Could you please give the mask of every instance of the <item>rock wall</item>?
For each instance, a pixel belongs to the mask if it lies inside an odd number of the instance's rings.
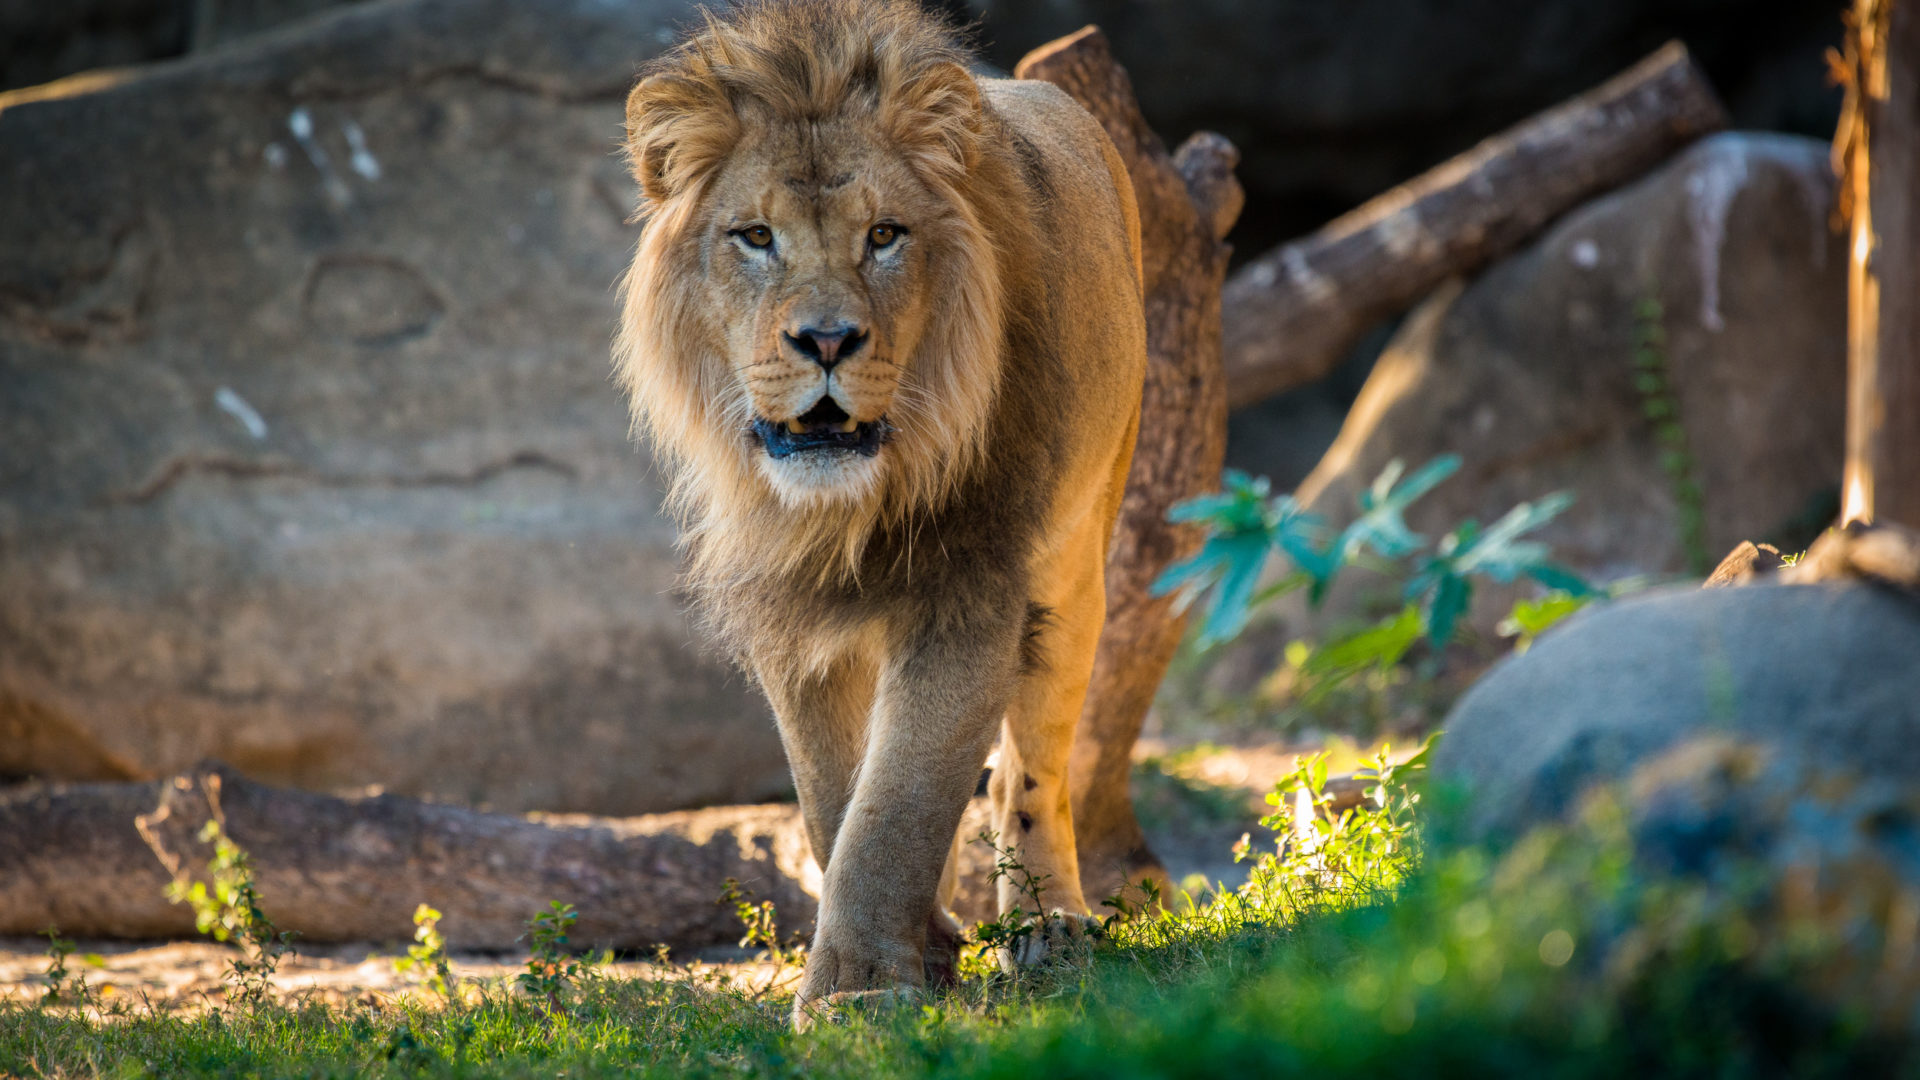
[[[213,755],[262,780],[313,788],[362,786],[496,807],[622,814],[777,796],[787,773],[766,708],[721,659],[702,654],[673,586],[676,561],[654,471],[629,440],[625,405],[608,379],[615,283],[634,244],[632,186],[617,155],[624,94],[638,65],[667,41],[682,4],[409,0],[367,5],[245,47],[143,69],[104,90],[0,108],[0,408],[0,773],[72,778],[151,778]]]

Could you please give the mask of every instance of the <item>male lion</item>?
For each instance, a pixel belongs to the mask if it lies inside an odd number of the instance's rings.
[[[996,827],[1056,908],[1033,941],[1074,929],[1083,917],[1066,767],[1104,616],[1103,567],[1135,439],[1145,360],[1138,215],[1124,166],[1097,122],[1051,84],[974,77],[945,26],[906,0],[796,0],[736,6],[652,65],[627,100],[628,153],[641,190],[644,231],[626,282],[616,365],[638,421],[670,471],[693,595],[772,701],[824,882],[817,932],[794,1011],[797,1024],[837,997],[951,980],[959,930],[946,911],[956,827],[1004,718],[1004,739],[993,785]],[[1012,882],[1000,884],[1003,912],[1020,898]]]

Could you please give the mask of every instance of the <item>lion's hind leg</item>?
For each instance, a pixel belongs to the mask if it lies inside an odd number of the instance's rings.
[[[1030,620],[1026,667],[1007,715],[999,763],[992,780],[995,825],[1006,866],[997,884],[998,908],[1002,916],[1017,909],[1033,917],[1031,930],[1000,955],[1002,966],[1029,965],[1058,954],[1068,942],[1085,938],[1092,921],[1080,886],[1068,775],[1068,761],[1104,618],[1105,521],[1090,513],[1044,576],[1044,610]]]

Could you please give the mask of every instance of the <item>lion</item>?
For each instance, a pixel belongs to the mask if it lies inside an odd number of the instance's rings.
[[[1049,906],[1013,963],[1034,961],[1089,919],[1076,864],[1066,765],[1104,617],[1104,566],[1137,430],[1146,357],[1139,216],[1125,167],[1099,123],[1053,85],[972,75],[969,54],[943,22],[907,0],[763,0],[717,15],[645,70],[626,102],[627,152],[640,192],[642,235],[624,285],[615,367],[636,421],[670,480],[667,504],[680,524],[688,590],[712,631],[766,692],[789,758],[808,835],[825,875],[817,928],[795,1003],[796,1026],[852,996],[904,992],[953,979],[960,929],[949,914],[957,826],[997,735],[1002,747],[991,785],[995,826]],[[1002,913],[1021,903],[1020,882],[999,883]]]

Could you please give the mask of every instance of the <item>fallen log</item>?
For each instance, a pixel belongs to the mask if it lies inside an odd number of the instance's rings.
[[[1017,64],[1016,77],[1049,81],[1062,88],[1102,123],[1128,169],[1140,214],[1149,360],[1135,451],[1106,572],[1106,622],[1078,729],[1070,769],[1076,842],[1084,894],[1094,904],[1142,875],[1167,879],[1135,817],[1130,796],[1131,750],[1184,627],[1168,599],[1151,596],[1148,587],[1167,565],[1192,553],[1201,539],[1196,530],[1170,525],[1165,515],[1173,503],[1216,488],[1225,451],[1226,395],[1220,360],[1220,290],[1231,248],[1223,240],[1242,208],[1244,195],[1232,172],[1239,154],[1226,139],[1210,132],[1195,133],[1171,156],[1140,112],[1128,78],[1099,30],[1091,26],[1032,51]]]
[[[1325,377],[1372,326],[1406,309],[1450,277],[1470,272],[1522,244],[1560,214],[1645,172],[1684,146],[1727,125],[1724,109],[1683,45],[1674,41],[1607,83],[1517,125],[1361,206],[1317,231],[1248,262],[1227,282],[1223,296],[1223,351],[1229,406],[1236,409]]]
[[[521,818],[386,796],[342,798],[259,785],[224,767],[208,765],[159,784],[97,784],[42,788],[0,796],[0,935],[30,934],[55,924],[68,936],[152,939],[194,936],[193,915],[163,895],[171,878],[200,875],[212,849],[198,837],[207,820],[222,818],[228,836],[250,856],[263,908],[278,927],[315,942],[407,940],[415,907],[423,901],[443,911],[442,929],[452,947],[485,950],[523,947],[527,921],[554,900],[575,905],[580,915],[571,936],[577,945],[646,950],[657,944],[688,948],[736,941],[742,930],[731,908],[715,903],[728,877],[757,899],[774,901],[784,930],[808,931],[814,918],[817,876],[795,806],[742,806],[614,819],[570,815]]]

